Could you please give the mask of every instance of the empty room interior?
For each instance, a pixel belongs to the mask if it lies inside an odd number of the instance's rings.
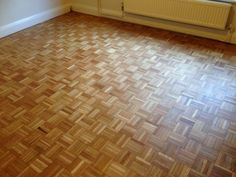
[[[236,0],[0,0],[0,177],[236,177]]]

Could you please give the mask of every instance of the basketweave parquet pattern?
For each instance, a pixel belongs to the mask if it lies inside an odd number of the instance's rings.
[[[0,40],[0,173],[0,177],[180,177],[236,177],[236,46],[214,41],[107,19],[74,13],[70,13],[15,34]]]

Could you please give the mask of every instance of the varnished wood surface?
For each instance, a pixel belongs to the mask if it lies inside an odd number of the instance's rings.
[[[74,13],[70,13],[0,40],[0,177],[162,177],[236,177],[236,46],[219,42],[136,25]]]

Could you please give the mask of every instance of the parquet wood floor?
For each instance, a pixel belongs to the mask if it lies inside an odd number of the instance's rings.
[[[15,34],[0,40],[0,177],[7,177],[236,177],[236,46],[214,41],[112,20],[74,13],[70,13]]]

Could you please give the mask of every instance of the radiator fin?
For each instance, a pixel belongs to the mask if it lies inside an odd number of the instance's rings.
[[[179,22],[196,25],[213,28],[220,29],[225,29],[229,15],[230,10],[232,6],[231,4],[211,1],[201,0],[124,0],[124,11],[130,13],[147,16],[157,18],[169,20]]]

